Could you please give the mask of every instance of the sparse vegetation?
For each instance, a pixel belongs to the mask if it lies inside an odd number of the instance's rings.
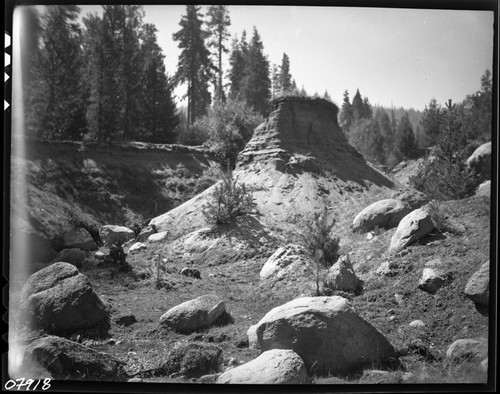
[[[244,183],[240,183],[231,170],[228,165],[227,171],[221,171],[221,180],[219,184],[215,186],[213,195],[211,199],[203,208],[202,212],[208,222],[218,225],[230,223],[238,216],[251,212],[254,206],[252,192],[248,189]]]
[[[300,241],[309,251],[314,258],[316,266],[315,267],[316,295],[322,295],[322,285],[326,271],[336,262],[339,256],[339,238],[332,236],[332,230],[336,223],[335,218],[330,216],[327,208],[325,205],[323,212],[318,212],[313,215],[313,218],[308,220],[304,218],[300,220],[300,224],[305,226],[305,229],[300,232]]]

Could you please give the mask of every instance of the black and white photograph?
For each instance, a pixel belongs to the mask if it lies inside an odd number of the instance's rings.
[[[280,5],[209,5],[113,2],[98,4],[7,1],[5,8],[11,24],[5,29],[4,188],[4,320],[7,324],[2,390],[10,391],[126,392],[130,393],[233,390],[268,392],[288,384],[291,392],[437,392],[452,387],[473,392],[496,390],[497,350],[496,336],[498,133],[498,1],[436,3],[402,2],[355,4],[329,2]]]

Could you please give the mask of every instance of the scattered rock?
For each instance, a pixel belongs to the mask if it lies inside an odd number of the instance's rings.
[[[427,267],[423,269],[422,276],[418,286],[418,288],[422,290],[432,294],[436,292],[444,285],[446,278],[445,274],[441,271],[434,268]]]
[[[399,266],[397,262],[388,261],[384,261],[375,272],[379,275],[381,275],[389,277],[395,276],[399,274]]]
[[[385,228],[390,228],[398,225],[402,218],[406,216],[411,210],[409,206],[400,200],[394,199],[385,199],[374,203],[365,208],[359,213],[356,216],[353,221],[353,231],[366,232],[378,227]]]
[[[479,185],[477,190],[476,190],[475,196],[491,197],[491,182],[492,181],[488,180]]]
[[[145,242],[148,240],[149,236],[156,233],[157,232],[155,227],[156,226],[148,225],[140,231],[139,235],[135,239],[139,242]]]
[[[211,326],[225,311],[225,304],[220,298],[215,295],[204,295],[192,300],[187,301],[172,308],[160,317],[160,324],[170,327],[182,333],[187,333]]]
[[[20,316],[26,319],[26,323],[34,327],[43,329],[50,333],[58,333],[83,328],[90,328],[108,317],[105,306],[93,289],[87,277],[81,274],[75,266],[62,262],[58,262],[38,271],[29,278],[22,290],[20,301]]]
[[[472,154],[466,161],[467,166],[475,171],[482,179],[480,180],[491,179],[491,165],[492,167],[491,158],[491,152],[492,144],[491,142],[487,142],[476,149]]]
[[[487,372],[488,372],[488,357],[486,357],[480,364],[480,366],[482,370],[482,371]]]
[[[63,262],[71,264],[78,268],[82,267],[83,263],[87,258],[86,253],[82,250],[75,248],[69,249],[63,249],[57,254],[53,260],[53,262]]]
[[[97,249],[98,247],[91,235],[86,229],[82,228],[75,228],[63,234],[63,248],[67,249],[76,248],[86,251],[92,251]]]
[[[188,378],[199,377],[204,375],[216,373],[220,371],[222,364],[222,349],[218,346],[211,344],[189,342],[191,343],[178,343],[169,353],[166,361],[162,364],[161,369],[168,375],[176,374],[183,375]]]
[[[54,379],[67,380],[114,381],[126,381],[126,375],[123,362],[112,356],[105,353],[99,352],[75,342],[56,336],[48,336],[37,339],[29,344],[25,350],[23,362],[27,365],[37,365],[48,370]],[[29,372],[26,376],[30,376]]]
[[[477,309],[481,314],[488,315],[489,299],[489,278],[490,264],[489,260],[476,271],[468,281],[465,288],[465,295],[471,300],[475,303]]]
[[[326,276],[326,283],[327,287],[333,290],[338,290],[357,293],[361,288],[362,285],[361,282],[356,275],[353,268],[353,267],[347,255],[341,257],[329,270]]]
[[[446,352],[446,356],[451,362],[456,363],[461,363],[465,361],[475,362],[479,363],[485,359],[488,355],[488,343],[487,339],[481,338],[479,339],[460,339],[452,343]]]
[[[139,251],[142,250],[146,249],[147,247],[144,243],[140,242],[136,242],[128,249],[128,253],[134,253]]]
[[[217,379],[220,375],[220,373],[216,374],[210,374],[204,375],[199,378],[198,379],[198,383],[203,384],[212,384],[216,383]]]
[[[286,286],[297,293],[307,292],[314,287],[314,262],[311,255],[304,247],[298,245],[291,244],[278,248],[274,254],[270,256],[260,271],[260,275],[261,285],[270,288],[275,288],[281,291]]]
[[[129,326],[137,322],[135,315],[131,314],[122,314],[124,315],[117,316],[115,319],[116,324],[124,326]]]
[[[392,194],[391,198],[399,200],[409,205],[411,210],[415,210],[420,208],[429,203],[429,199],[424,193],[414,190],[401,190],[403,191],[398,191]]]
[[[113,225],[105,225],[100,229],[99,234],[101,239],[106,246],[110,246],[116,243],[123,244],[130,240],[134,239],[135,235],[133,231],[127,227],[123,226]]]
[[[199,270],[192,268],[185,267],[181,269],[180,274],[198,279],[201,279],[201,274]]]
[[[299,355],[292,350],[286,349],[272,349],[262,353],[260,356],[253,360],[223,373],[218,378],[216,383],[221,384],[305,384],[310,382],[305,364]]]
[[[168,231],[160,231],[162,232],[155,233],[150,235],[147,239],[147,241],[151,243],[154,242],[160,242],[166,240],[168,237]]]
[[[394,349],[385,337],[371,325],[360,317],[347,299],[337,296],[331,297],[309,297],[299,298],[277,307],[268,312],[260,321],[249,329],[247,333],[251,347],[257,346],[263,351],[274,349],[292,349],[302,357],[310,373],[335,375],[352,372],[366,365],[376,364],[398,368],[399,362]]]
[[[378,370],[368,370],[363,372],[363,376],[360,378],[359,382],[363,384],[391,384],[405,382],[409,380],[415,376],[409,372],[404,372],[396,371],[398,372],[393,372]]]
[[[407,247],[407,246],[430,233],[435,228],[429,213],[422,208],[420,208],[411,212],[402,219],[391,239],[389,250],[390,253],[396,253]]]
[[[421,320],[415,320],[410,323],[409,324],[410,327],[418,328],[422,328],[425,327],[425,323]]]
[[[94,255],[95,259],[100,260],[104,260],[106,255],[106,254],[100,251],[96,251]]]

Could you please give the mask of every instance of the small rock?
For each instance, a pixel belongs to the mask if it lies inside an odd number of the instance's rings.
[[[138,383],[143,381],[142,379],[138,377],[134,377],[134,378],[129,379],[128,378],[127,383]]]
[[[384,262],[383,262],[375,272],[376,272],[376,274],[385,276],[390,277],[398,275],[399,271],[398,270],[399,266],[396,262],[386,261]]]
[[[201,279],[201,274],[199,270],[192,268],[185,267],[181,269],[180,274],[198,279]]]
[[[396,316],[392,315],[394,316],[391,316],[387,319],[390,321],[394,321],[396,318]]]
[[[398,305],[402,305],[403,303],[403,296],[397,293],[394,294],[395,299],[398,304]]]
[[[129,326],[137,322],[135,315],[131,314],[126,314],[128,315],[124,315],[118,316],[115,320],[115,322],[119,325],[125,326]]]
[[[421,320],[415,320],[410,323],[409,324],[410,327],[418,328],[422,328],[425,327],[425,323]]]
[[[374,238],[374,234],[372,232],[368,232],[366,237],[369,241],[370,240]]]
[[[486,357],[480,364],[480,366],[482,370],[482,371],[487,372],[488,370],[488,357]]]
[[[104,260],[105,256],[106,256],[105,253],[101,252],[102,251],[97,251],[96,253],[95,251],[94,257],[98,260]]]
[[[147,247],[144,243],[140,242],[136,242],[129,248],[128,252],[131,253],[135,253],[141,250],[143,250],[147,248]]]
[[[443,272],[437,269],[426,267],[423,271],[421,279],[418,286],[419,289],[428,292],[432,294],[436,292],[444,285],[445,281],[445,276]]]
[[[147,241],[151,243],[155,242],[159,242],[164,241],[168,238],[168,231],[163,231],[161,232],[155,233],[150,235],[147,240]]]
[[[198,383],[205,384],[210,384],[215,383],[217,379],[220,375],[220,373],[216,374],[210,374],[204,375],[199,378],[198,379]]]

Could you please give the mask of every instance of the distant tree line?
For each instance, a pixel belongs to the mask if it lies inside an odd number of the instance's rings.
[[[368,98],[362,98],[358,88],[351,102],[348,91],[345,91],[339,119],[339,123],[350,143],[371,162],[391,168],[403,160],[413,159],[422,156],[451,136],[457,141],[454,147],[457,151],[470,150],[491,139],[492,103],[492,79],[490,70],[486,70],[481,79],[481,88],[476,92],[467,96],[461,103],[454,104],[453,109],[449,110],[441,105],[433,98],[425,108],[423,112],[393,108],[389,109],[370,105]],[[450,130],[450,116],[453,120],[453,126]]]

